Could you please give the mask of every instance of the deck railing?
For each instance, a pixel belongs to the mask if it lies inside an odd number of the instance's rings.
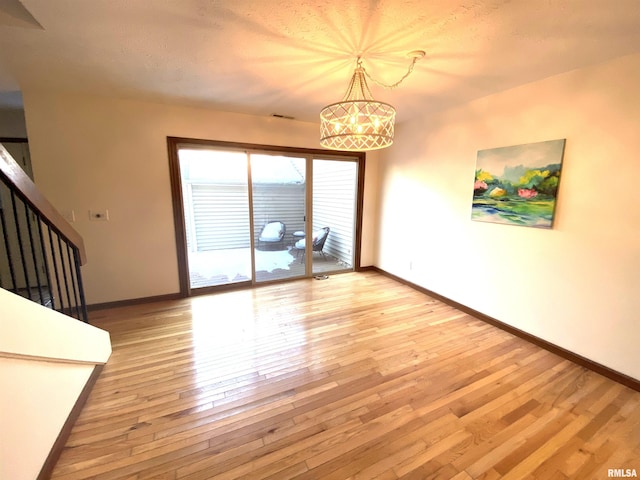
[[[86,322],[88,318],[80,268],[86,261],[83,239],[40,192],[32,181],[2,145],[0,145],[0,287],[48,307]]]

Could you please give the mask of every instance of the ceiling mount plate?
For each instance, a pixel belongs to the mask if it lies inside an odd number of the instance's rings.
[[[414,50],[409,52],[405,55],[409,58],[414,58],[418,60],[425,57],[426,53],[425,51],[421,50]]]

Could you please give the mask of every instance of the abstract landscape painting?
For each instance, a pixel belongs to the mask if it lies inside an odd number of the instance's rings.
[[[544,228],[552,228],[563,157],[565,139],[483,150],[478,151],[473,193],[472,220]]]

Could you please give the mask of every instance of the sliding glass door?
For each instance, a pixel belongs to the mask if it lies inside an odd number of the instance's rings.
[[[183,197],[184,220],[190,289],[224,285],[251,281],[253,277],[251,246],[251,237],[247,159],[247,153],[215,149],[191,148],[182,148],[178,150]]]
[[[296,247],[296,242],[304,237],[305,226],[306,182],[306,158],[294,157],[271,154],[251,153],[250,158],[255,251],[255,279],[259,282],[305,276],[305,251]]]
[[[339,271],[352,270],[354,263],[354,248],[357,190],[357,163],[353,161],[334,160],[313,158],[313,197],[312,230],[313,234],[312,263],[312,273],[316,275]]]
[[[359,187],[362,183],[363,155],[335,156],[323,152],[298,149],[279,150],[275,147],[254,148],[248,145],[244,148],[234,144],[168,138],[181,290],[186,296],[193,291],[242,284],[250,284],[306,277],[326,278],[331,273],[353,270],[358,264]]]

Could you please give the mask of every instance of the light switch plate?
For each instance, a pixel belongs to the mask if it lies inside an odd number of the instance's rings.
[[[74,223],[76,220],[76,218],[75,213],[73,209],[68,210],[64,211],[63,215],[66,220],[70,223]]]

